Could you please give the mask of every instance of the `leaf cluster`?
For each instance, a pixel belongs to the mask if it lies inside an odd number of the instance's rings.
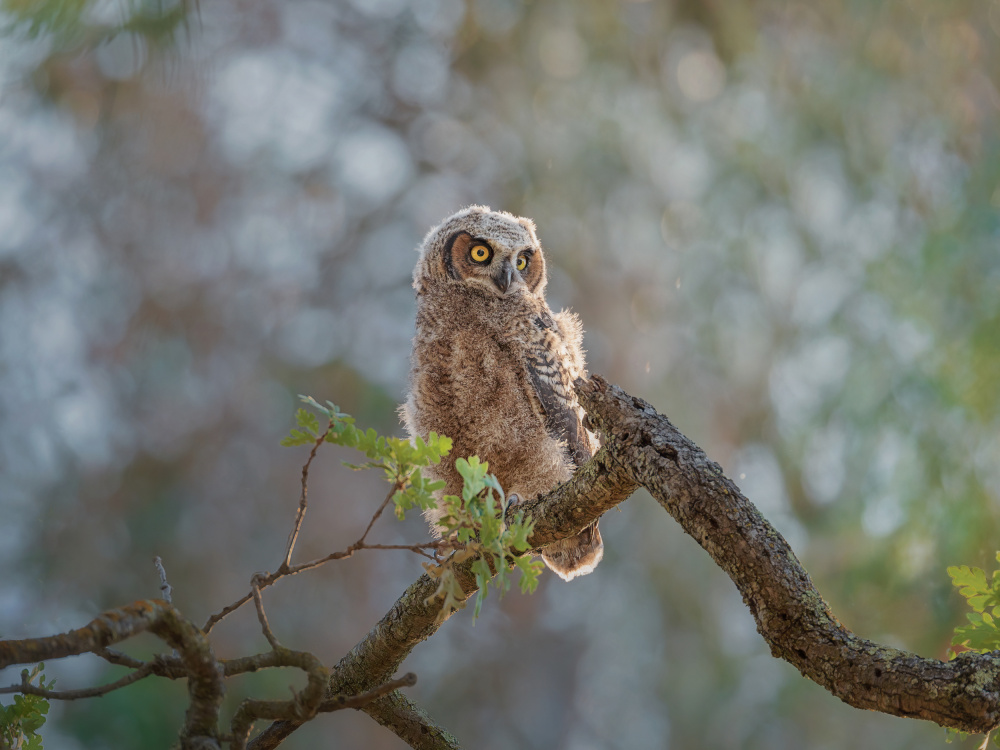
[[[45,722],[50,702],[41,696],[26,694],[15,694],[11,706],[0,706],[0,747],[16,750],[43,750],[42,739],[38,732]],[[39,663],[30,670],[22,670],[22,684],[29,684],[37,678],[39,687],[48,690],[53,688],[56,680],[46,681],[43,671],[45,663]]]
[[[472,558],[471,569],[475,576],[479,593],[475,604],[474,617],[478,617],[492,581],[502,597],[510,589],[510,571],[515,568],[520,572],[519,586],[522,593],[534,593],[543,565],[526,553],[530,548],[528,540],[535,522],[519,511],[508,521],[506,517],[509,501],[496,477],[488,473],[488,462],[481,462],[478,456],[456,459],[455,467],[463,479],[462,496],[447,495],[441,498],[442,514],[438,522],[445,534],[462,545],[442,566],[425,566],[429,573],[439,578],[439,587],[434,596],[442,596],[444,605],[439,616],[443,618],[461,605],[462,598],[450,566]]]
[[[488,473],[488,464],[476,456],[456,459],[456,468],[463,479],[462,496],[445,495],[438,500],[433,494],[444,488],[445,482],[424,477],[421,470],[431,464],[437,464],[452,451],[452,439],[431,431],[426,440],[419,437],[412,441],[379,435],[374,429],[363,430],[355,425],[355,420],[330,401],[323,405],[304,395],[301,400],[313,410],[299,409],[296,414],[297,428],[280,442],[284,446],[318,445],[327,442],[355,449],[364,454],[368,461],[357,464],[343,462],[354,470],[380,469],[394,489],[392,496],[396,518],[403,519],[407,510],[416,507],[423,511],[441,507],[439,523],[442,533],[452,544],[454,552],[441,562],[424,565],[427,572],[439,582],[432,599],[442,598],[439,620],[465,605],[465,596],[455,574],[454,566],[470,560],[479,591],[474,612],[477,618],[492,582],[502,596],[511,586],[510,572],[515,568],[520,572],[519,585],[522,592],[534,592],[543,566],[526,554],[534,521],[518,511],[510,521],[505,520],[508,499],[495,476]],[[325,430],[321,431],[321,416],[328,421]]]
[[[966,614],[969,624],[956,627],[952,643],[983,653],[1000,649],[1000,578],[1000,570],[994,571],[989,579],[981,568],[964,566],[951,566],[947,570],[953,584],[966,599],[973,611]],[[995,557],[1000,563],[1000,551]]]
[[[424,510],[437,507],[432,493],[444,488],[444,482],[430,480],[422,476],[421,468],[438,463],[451,451],[452,439],[431,432],[426,441],[419,437],[412,443],[406,439],[381,436],[373,429],[363,430],[355,426],[355,419],[330,402],[323,406],[310,397],[302,396],[302,401],[326,418],[328,423],[325,431],[320,432],[320,420],[315,414],[305,409],[299,409],[296,414],[296,421],[300,429],[293,429],[281,442],[282,446],[317,445],[323,441],[355,449],[365,454],[367,461],[359,464],[343,463],[354,470],[380,469],[395,488],[392,498],[397,518],[402,519],[406,511],[414,507]]]

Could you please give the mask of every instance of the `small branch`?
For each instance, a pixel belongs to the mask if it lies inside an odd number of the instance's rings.
[[[315,716],[324,700],[329,672],[318,658],[306,652],[292,651],[277,645],[272,653],[271,666],[296,667],[306,672],[308,676],[307,686],[300,692],[294,693],[291,701],[265,701],[250,699],[242,701],[232,720],[232,747],[236,750],[244,750],[250,732],[255,722],[262,719],[275,720],[293,720],[304,722]]]
[[[296,565],[282,568],[273,573],[263,573],[258,575],[258,586],[261,591],[283,578],[313,569],[335,560],[348,559],[361,550],[408,550],[437,563],[437,558],[424,550],[440,551],[454,549],[456,544],[448,540],[437,540],[415,545],[402,545],[370,544],[362,540],[368,533],[367,529],[364,536],[344,550],[332,553],[324,557]],[[252,591],[230,605],[209,617],[202,629],[207,635],[216,624],[251,600],[253,596]],[[375,518],[381,513],[386,504],[384,503],[377,512]]]
[[[162,560],[159,556],[155,556],[152,561],[158,572],[160,580],[160,590],[163,598],[167,603],[172,603],[171,595],[172,591],[172,588],[168,582],[165,569],[163,565]]]
[[[391,731],[416,750],[460,750],[460,745],[457,739],[447,730],[435,724],[422,709],[415,704],[406,696],[397,692],[371,703],[362,709],[377,722]]]
[[[0,641],[0,668],[16,664],[32,663],[90,652],[109,654],[106,647],[148,630],[157,635],[180,654],[179,659],[187,675],[190,702],[180,739],[182,749],[193,748],[218,742],[217,722],[224,689],[221,675],[211,647],[203,633],[179,614],[172,605],[162,600],[144,600],[119,608],[107,611],[82,628],[50,637]],[[154,672],[156,662],[150,662],[149,670]]]
[[[617,460],[708,553],[736,584],[772,654],[789,662],[804,675],[852,706],[904,717],[925,719],[966,732],[985,733],[1000,724],[1000,655],[965,651],[948,663],[874,643],[854,635],[836,619],[786,541],[714,462],[650,405],[595,376],[575,384],[581,403],[601,431],[619,441]]]
[[[360,538],[355,544],[360,549],[364,544],[368,534],[376,522],[380,517],[388,504],[392,499],[394,495],[399,489],[399,482],[397,481],[392,487],[379,507],[369,522],[364,532]]]
[[[152,661],[139,669],[114,682],[91,688],[61,691],[49,690],[33,685],[22,679],[22,684],[0,688],[0,694],[20,693],[40,696],[52,700],[74,700],[102,696],[152,675],[154,671]]]
[[[330,712],[349,708],[358,709],[366,706],[370,703],[402,687],[410,687],[416,684],[417,678],[416,673],[408,672],[400,678],[389,681],[367,692],[353,696],[338,695],[323,701],[319,708],[320,712]]]
[[[266,579],[267,585],[271,585],[272,583],[285,575],[294,575],[320,566],[330,561],[350,558],[359,550],[408,550],[436,562],[434,555],[427,554],[424,550],[433,550],[437,551],[454,549],[461,546],[451,541],[442,539],[415,545],[401,545],[369,544],[360,540],[345,549],[315,560],[293,566],[281,575],[275,574]]]
[[[307,509],[308,503],[307,499],[308,491],[308,478],[310,466],[317,454],[318,450],[333,427],[333,421],[331,420],[324,431],[315,441],[308,458],[303,466],[301,476],[301,490],[299,504],[292,530],[289,536],[283,561],[279,569],[287,569],[291,563],[291,559]]]
[[[454,546],[451,542],[439,540],[417,545],[388,545],[368,544],[366,540],[369,533],[399,488],[397,483],[393,486],[370,520],[364,532],[358,540],[343,551],[335,552],[324,557],[296,565],[291,565],[291,559],[301,528],[307,508],[308,484],[309,468],[317,453],[318,449],[333,426],[332,420],[322,435],[317,438],[302,469],[300,501],[283,560],[275,572],[258,574],[257,578],[259,591],[266,588],[286,576],[293,575],[318,567],[334,560],[351,558],[355,552],[364,549],[391,549],[408,550],[437,562],[435,555],[429,554],[424,550],[435,550],[448,549]],[[202,629],[206,635],[223,619],[240,608],[255,596],[252,591],[209,617]]]
[[[276,652],[282,648],[270,626],[264,608],[260,592],[258,576],[254,576],[252,580],[252,593],[254,600],[258,618],[263,633],[268,642]]]
[[[134,669],[139,669],[145,667],[147,663],[116,650],[108,648],[94,650],[94,653],[114,665],[128,667]]]
[[[389,680],[373,689],[354,696],[339,694],[325,700],[319,706],[316,712],[332,712],[348,708],[365,709],[392,694],[398,689],[416,684],[417,676],[412,671],[397,679]],[[252,750],[262,750],[275,748],[296,729],[303,724],[305,720],[290,716],[268,716],[260,715],[259,718],[269,718],[275,720],[267,729],[247,746]],[[260,707],[266,710],[275,710],[276,706],[269,705]]]
[[[417,644],[434,634],[447,617],[439,620],[441,600],[432,598],[438,584],[425,573],[407,589],[383,618],[333,669],[330,684],[330,692],[350,694],[363,693],[387,681]],[[523,509],[532,514],[535,524],[529,543],[539,547],[574,535],[624,500],[636,489],[637,484],[614,459],[615,441],[611,440],[584,466],[577,470],[572,479],[542,498],[508,509],[513,514]],[[280,721],[274,723],[254,739],[250,746],[256,750],[273,750],[302,723],[293,721]],[[467,597],[477,590],[470,561],[454,566],[454,572],[462,590]]]
[[[248,593],[233,603],[224,608],[217,613],[211,615],[202,627],[202,632],[208,635],[215,626],[226,617],[239,609],[245,604],[252,599],[252,593]]]

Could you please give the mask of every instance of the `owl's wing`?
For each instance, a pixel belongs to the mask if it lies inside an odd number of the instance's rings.
[[[571,372],[566,359],[570,356],[560,349],[565,349],[558,325],[548,313],[544,312],[534,318],[533,322],[539,334],[527,357],[527,368],[538,403],[545,418],[545,426],[550,435],[556,439],[565,441],[570,455],[577,467],[583,464],[593,455],[587,432],[583,427],[572,384],[575,373]]]

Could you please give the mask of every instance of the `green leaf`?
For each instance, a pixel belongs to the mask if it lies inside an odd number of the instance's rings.
[[[443,622],[452,612],[465,607],[466,601],[460,585],[450,566],[436,566],[427,563],[424,568],[432,577],[436,576],[438,580],[438,586],[435,592],[424,601],[426,605],[439,598],[442,599],[442,606],[436,618],[437,623]]]
[[[960,645],[977,651],[984,652],[1000,649],[1000,571],[994,571],[988,582],[985,572],[979,568],[966,566],[952,566],[947,569],[953,583],[974,611],[966,614],[968,624],[955,627],[952,645]],[[996,557],[1000,563],[1000,552]]]
[[[445,482],[424,477],[422,469],[441,460],[452,452],[453,440],[431,431],[426,438],[407,439],[379,435],[374,429],[359,429],[353,418],[328,401],[325,407],[309,396],[299,396],[307,408],[296,410],[296,427],[281,441],[285,446],[314,445],[324,433],[326,442],[358,450],[366,456],[366,461],[344,464],[355,470],[379,469],[394,488],[391,497],[395,517],[402,520],[408,510],[439,508],[440,516],[438,522],[445,537],[464,548],[456,550],[444,564],[427,567],[428,573],[438,580],[436,591],[428,600],[441,598],[440,620],[466,603],[452,566],[473,557],[472,567],[479,590],[474,613],[476,618],[492,585],[502,596],[511,586],[511,569],[519,568],[521,591],[534,591],[542,564],[519,556],[530,548],[527,539],[533,528],[533,521],[519,514],[508,527],[506,523],[507,497],[496,476],[489,474],[489,464],[475,455],[455,460],[455,468],[464,481],[460,495],[434,496],[445,488]]]
[[[977,567],[961,566],[952,566],[946,570],[951,577],[953,585],[958,588],[961,595],[969,600],[969,604],[978,611],[982,611],[985,601],[991,590],[991,586],[987,583],[985,571]]]
[[[16,694],[13,699],[13,704],[6,707],[0,706],[0,740],[13,747],[42,748],[42,739],[37,733],[45,723],[49,707],[49,701],[41,696]],[[38,686],[51,690],[56,680],[46,681],[43,673],[44,663],[40,663],[29,670],[22,670],[22,679],[31,684],[38,677]]]
[[[522,593],[534,593],[537,587],[539,577],[545,566],[539,561],[534,559],[528,555],[524,555],[513,559],[515,564],[520,572],[519,586]]]

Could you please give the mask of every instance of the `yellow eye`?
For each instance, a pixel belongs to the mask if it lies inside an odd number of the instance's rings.
[[[475,245],[470,252],[470,256],[473,261],[482,263],[487,261],[490,256],[490,249],[483,245]]]
[[[516,268],[518,271],[522,271],[526,268],[527,264],[527,259],[524,255],[517,257],[516,264]]]

